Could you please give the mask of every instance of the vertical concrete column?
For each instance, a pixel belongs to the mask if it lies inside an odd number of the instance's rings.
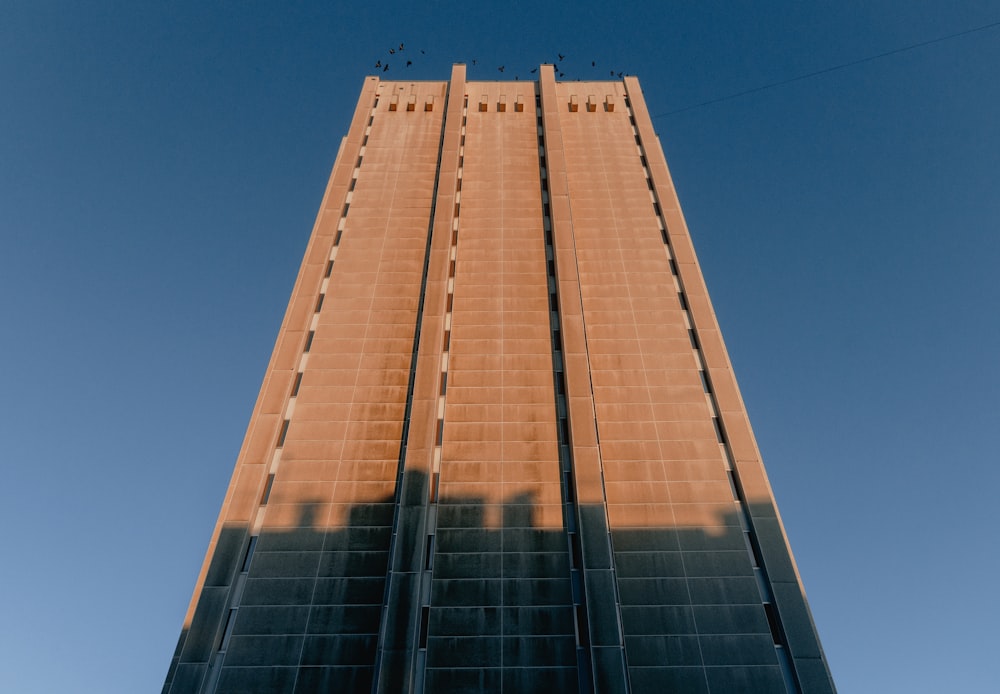
[[[585,597],[595,689],[601,692],[627,692],[629,688],[617,604],[613,557],[609,534],[604,487],[597,433],[574,236],[573,223],[559,110],[569,107],[558,100],[553,66],[544,64],[540,69],[541,104],[553,233],[554,256],[558,286],[560,325],[564,351],[568,414],[583,568]]]
[[[805,694],[833,692],[834,688],[789,544],[736,381],[732,367],[704,281],[663,152],[656,134],[637,77],[625,77],[624,81],[640,139],[644,143],[650,176],[663,217],[679,280],[687,300],[689,313],[712,389],[725,439],[759,551],[793,661],[797,682]]]
[[[428,528],[429,484],[436,440],[448,274],[450,240],[453,223],[466,69],[464,65],[454,65],[448,88],[447,105],[434,105],[445,110],[436,181],[436,196],[433,207],[423,292],[420,302],[419,331],[411,381],[403,456],[393,548],[388,575],[388,599],[382,621],[374,692],[411,692],[415,685],[417,648],[421,623],[421,593]]]
[[[332,246],[340,214],[379,84],[378,77],[367,77],[364,83],[347,137],[342,140],[267,369],[216,525],[193,594],[176,651],[162,691],[197,692],[203,679],[225,617],[232,583],[239,568],[251,523],[258,507],[268,468],[282,425],[281,417],[288,399],[328,257]]]

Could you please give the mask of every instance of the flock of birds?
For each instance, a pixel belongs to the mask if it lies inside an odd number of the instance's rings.
[[[401,42],[397,47],[389,48],[387,54],[377,59],[374,64],[374,68],[384,73],[389,71],[391,65],[398,65],[402,64],[404,69],[413,66],[413,60],[409,57],[417,55],[411,51],[404,58],[403,54],[406,50],[405,43]],[[564,78],[566,74],[560,66],[566,59],[565,55],[557,53],[558,60],[552,62],[557,77]],[[620,78],[628,73],[621,71],[610,70],[610,76]],[[499,73],[505,73],[507,69],[505,65],[498,65],[497,69]],[[479,66],[479,61],[475,58],[468,62],[474,67]],[[597,62],[593,60],[589,62],[592,69],[597,69]],[[537,74],[538,67],[528,70],[528,74]],[[426,55],[426,51],[420,48],[419,55]],[[515,73],[514,79],[519,81],[519,74]]]

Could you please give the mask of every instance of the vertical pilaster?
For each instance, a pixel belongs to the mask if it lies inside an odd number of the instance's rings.
[[[419,333],[415,342],[404,434],[405,440],[398,486],[393,546],[389,569],[373,692],[410,692],[417,686],[416,681],[421,676],[420,633],[427,628],[423,596],[429,595],[430,572],[426,561],[429,534],[433,534],[432,485],[435,478],[434,457],[442,373],[443,336],[448,289],[449,252],[454,216],[465,79],[465,65],[454,65],[448,87],[435,182],[435,191],[419,316]]]
[[[607,507],[598,441],[574,235],[573,219],[559,111],[570,106],[560,102],[557,94],[553,66],[544,64],[540,69],[541,104],[554,242],[554,252],[558,285],[560,323],[565,359],[565,373],[578,520],[583,568],[585,600],[595,689],[600,692],[628,692],[628,683],[607,514]]]
[[[662,149],[656,134],[637,78],[629,76],[624,81],[638,136],[647,160],[648,174],[665,227],[665,235],[697,343],[720,428],[720,437],[731,465],[756,570],[763,578],[762,593],[766,610],[773,610],[775,639],[783,665],[793,664],[794,673],[789,684],[806,694],[834,692],[834,688],[805,596],[801,581],[736,381]]]

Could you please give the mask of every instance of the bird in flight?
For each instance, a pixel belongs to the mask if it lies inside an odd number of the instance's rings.
[[[505,68],[504,66],[499,66],[498,68],[499,72],[503,73]]]
[[[559,61],[563,61],[565,58],[565,56],[564,55],[560,53],[559,55],[558,53]]]
[[[389,69],[389,65],[390,64],[386,63],[383,68],[383,72],[387,71]]]
[[[411,60],[407,60],[405,67],[409,67],[412,65],[412,61]]]
[[[535,74],[537,72],[537,68],[530,70],[531,75],[532,74]]]

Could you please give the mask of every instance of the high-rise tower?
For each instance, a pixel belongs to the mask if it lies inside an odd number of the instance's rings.
[[[343,140],[169,671],[163,692],[661,692],[833,692],[831,680],[670,178],[637,81],[557,83],[551,66],[541,66],[539,82],[475,82],[458,65],[448,82],[365,81],[348,135]]]

